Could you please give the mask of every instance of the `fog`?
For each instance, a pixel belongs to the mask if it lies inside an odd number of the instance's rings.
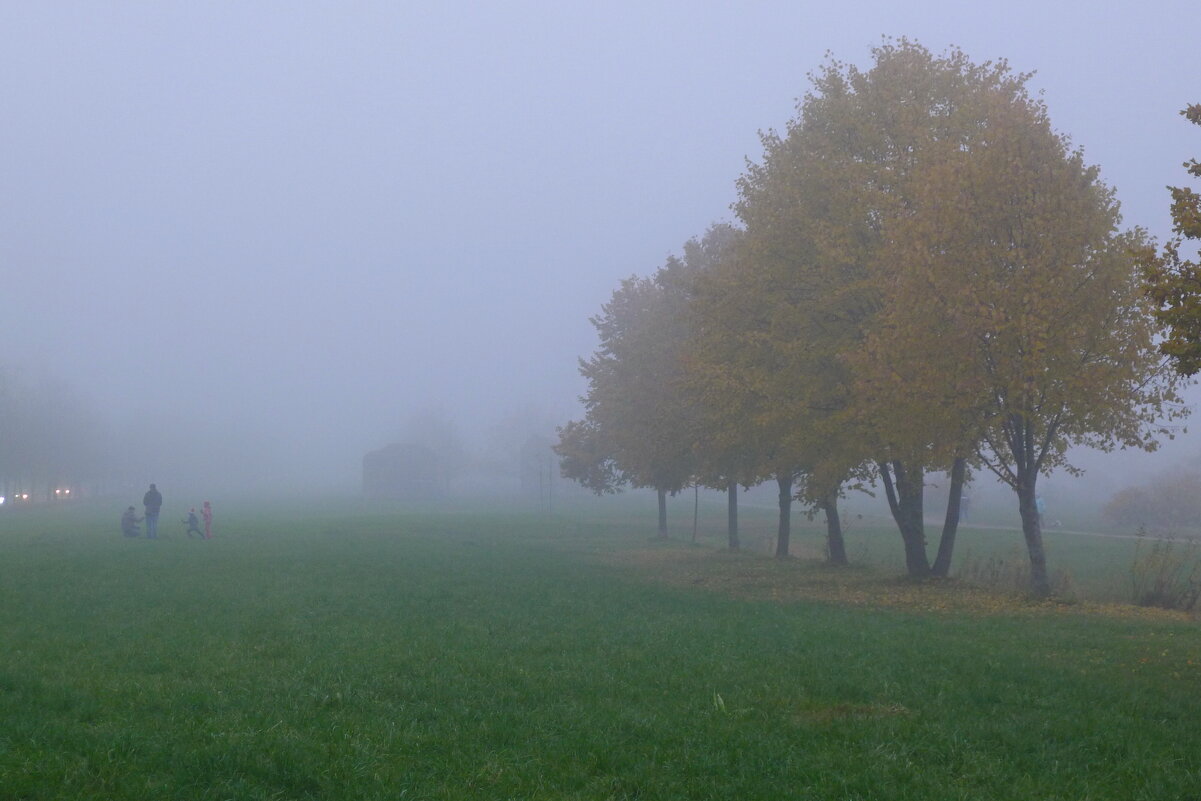
[[[357,487],[361,456],[434,419],[446,422],[470,451],[490,457],[579,413],[577,359],[596,347],[590,321],[623,276],[649,273],[711,223],[730,219],[737,175],[760,153],[757,130],[784,126],[825,52],[862,65],[882,35],[910,36],[935,51],[956,43],[977,61],[1004,57],[1044,92],[1056,128],[1069,134],[1119,193],[1127,223],[1169,233],[1167,185],[1185,182],[1181,161],[1201,154],[1195,130],[1176,113],[1199,96],[1194,2],[1092,5],[851,2],[825,6],[790,2],[560,3],[190,3],[0,4],[0,278],[0,365],[66,382],[105,420],[129,470],[165,484],[169,476],[244,485]],[[1194,458],[1185,437],[1159,459]]]

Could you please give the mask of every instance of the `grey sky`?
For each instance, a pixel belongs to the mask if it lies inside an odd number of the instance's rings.
[[[530,403],[566,418],[583,388],[574,366],[596,343],[589,321],[623,275],[649,272],[712,222],[727,218],[745,157],[758,158],[757,129],[783,126],[825,51],[862,65],[882,35],[911,36],[936,51],[957,43],[977,61],[1005,56],[1020,71],[1036,70],[1056,128],[1070,134],[1118,191],[1128,223],[1168,232],[1166,184],[1183,182],[1182,160],[1201,155],[1201,141],[1176,111],[1201,97],[1194,2],[1092,3],[611,3],[155,2],[0,4],[0,320],[1,362],[48,367],[115,415],[141,414],[153,426],[196,426],[207,436],[263,436],[297,462],[332,457],[348,477],[361,453],[399,431],[411,410],[435,407],[481,426]]]

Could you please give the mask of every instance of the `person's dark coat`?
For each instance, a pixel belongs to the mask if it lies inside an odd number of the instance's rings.
[[[162,497],[153,484],[151,487],[144,496],[143,503],[147,515],[158,515],[162,505]]]

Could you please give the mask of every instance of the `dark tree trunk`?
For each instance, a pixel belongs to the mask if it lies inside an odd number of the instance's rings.
[[[1026,543],[1030,562],[1030,571],[1031,591],[1036,597],[1043,598],[1050,596],[1050,584],[1048,576],[1041,527],[1041,522],[1037,507],[1036,481],[1037,473],[1031,473],[1024,476],[1019,473],[1019,509],[1022,521],[1024,539]]]
[[[828,560],[830,564],[844,566],[848,564],[844,540],[837,505],[838,493],[830,493],[823,502],[823,508],[825,513],[827,526]]]
[[[699,484],[694,484],[694,517],[692,531],[692,542],[696,544],[698,533],[699,509]]]
[[[732,480],[727,487],[728,501],[727,505],[728,511],[728,543],[730,551],[736,551],[740,549],[740,543],[738,529],[738,483]]]
[[[956,458],[953,464],[945,520],[937,554],[932,570],[933,576],[948,577],[951,564],[957,529],[960,519],[962,492],[966,474],[966,458]]]
[[[915,578],[924,578],[930,575],[930,566],[926,550],[923,504],[924,484],[924,468],[907,466],[900,461],[879,464],[882,480],[885,486],[890,508],[903,540],[908,575]]]
[[[789,556],[790,529],[793,479],[791,473],[782,473],[777,476],[779,491],[778,501],[779,507],[778,536],[775,557],[780,558],[785,558]]]
[[[661,538],[667,538],[667,517],[666,500],[667,494],[665,489],[657,489],[658,499],[658,536]]]

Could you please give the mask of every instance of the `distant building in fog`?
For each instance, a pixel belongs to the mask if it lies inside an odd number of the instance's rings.
[[[441,495],[446,488],[446,470],[439,455],[427,446],[416,443],[397,443],[369,453],[363,457],[363,493],[370,497],[411,499]]]

